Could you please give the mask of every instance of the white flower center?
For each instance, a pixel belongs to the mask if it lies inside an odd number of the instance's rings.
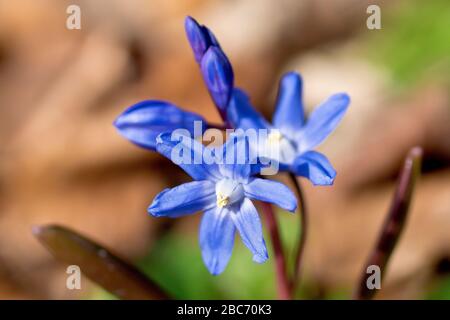
[[[239,201],[244,198],[244,190],[240,182],[230,179],[223,179],[216,183],[216,188],[217,206],[221,208],[230,205]]]
[[[280,141],[284,138],[282,134],[278,131],[272,131],[268,136],[268,143],[271,144],[280,143]]]
[[[291,142],[291,141],[282,135],[278,130],[274,130],[268,134],[267,139],[265,144],[264,142],[264,150],[260,150],[260,154],[269,158],[274,159],[282,163],[288,163],[288,164],[293,162],[296,156],[296,150],[295,146]]]

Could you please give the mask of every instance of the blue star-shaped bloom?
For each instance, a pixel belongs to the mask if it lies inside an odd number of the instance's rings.
[[[252,170],[252,164],[248,157],[249,153],[248,138],[234,135],[221,147],[214,150],[206,147],[194,140],[185,136],[176,137],[169,133],[162,133],[157,140],[157,151],[177,164],[195,180],[161,192],[156,197],[148,209],[149,213],[156,217],[177,217],[199,211],[204,211],[200,227],[200,244],[203,260],[210,273],[214,275],[220,274],[225,268],[231,256],[236,229],[239,233],[242,240],[252,253],[254,262],[262,263],[268,259],[267,249],[263,237],[261,222],[251,199],[258,200],[274,204],[289,211],[295,211],[297,204],[295,196],[284,184],[251,176]],[[198,161],[174,161],[174,155],[181,150],[188,160],[201,159],[209,152],[216,160],[220,154],[223,161],[209,161]]]
[[[265,129],[270,131],[266,139],[258,142],[258,154],[263,155],[268,155],[267,149],[273,144],[278,144],[279,152],[279,157],[273,160],[280,162],[280,170],[290,171],[297,175],[306,177],[315,185],[329,185],[333,184],[336,172],[326,157],[313,149],[321,143],[336,128],[346,111],[350,101],[349,96],[343,93],[333,95],[315,109],[307,119],[305,119],[302,97],[302,82],[299,74],[291,72],[284,75],[280,83],[277,102],[272,124],[266,121],[251,105],[248,97],[242,90],[235,88],[227,110],[227,118],[233,127],[244,129]]]
[[[298,74],[292,72],[285,74],[280,83],[278,99],[272,125],[265,120],[251,105],[247,96],[242,90],[234,87],[232,66],[212,32],[206,27],[197,23],[193,18],[187,17],[185,23],[186,32],[197,62],[200,66],[207,87],[223,118],[230,127],[245,129],[266,129],[271,131],[266,140],[259,141],[257,151],[261,156],[267,158],[271,144],[277,144],[280,152],[278,158],[273,160],[280,162],[280,168],[285,171],[290,171],[297,175],[306,177],[315,185],[331,185],[334,181],[336,172],[326,157],[313,149],[321,143],[336,127],[345,113],[350,100],[347,94],[337,94],[332,96],[315,110],[306,122],[302,100],[302,81]]]

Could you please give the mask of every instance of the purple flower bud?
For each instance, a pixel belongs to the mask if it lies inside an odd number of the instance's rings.
[[[218,108],[223,118],[226,119],[226,110],[233,88],[233,83],[234,79],[232,67],[228,59],[220,48],[213,46],[208,49],[201,62],[201,69],[203,76],[205,82],[213,100]]]
[[[219,48],[221,48],[221,47],[217,39],[210,29],[205,26],[202,26],[203,32],[209,36],[210,44],[210,45],[215,46]]]
[[[192,49],[194,53],[195,60],[200,64],[203,56],[210,46],[218,44],[217,41],[210,31],[210,30],[205,27],[200,25],[196,20],[188,16],[185,20],[185,30]]]

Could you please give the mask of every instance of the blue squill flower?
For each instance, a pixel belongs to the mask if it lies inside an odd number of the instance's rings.
[[[224,121],[226,121],[226,109],[233,90],[234,77],[232,67],[227,57],[222,50],[217,40],[212,32],[206,27],[200,24],[194,19],[188,16],[185,21],[185,28],[187,36],[194,54],[195,59],[200,66],[203,78],[212,98],[218,109]]]
[[[295,197],[291,191],[281,183],[251,176],[252,166],[249,160],[248,139],[244,137],[231,136],[225,145],[212,151],[198,142],[185,136],[180,136],[178,140],[170,133],[163,133],[158,138],[157,151],[177,164],[195,180],[164,191],[157,195],[148,209],[149,213],[156,217],[176,217],[194,213],[198,211],[204,211],[200,227],[200,244],[203,260],[210,273],[214,275],[220,274],[225,268],[231,256],[236,229],[239,233],[242,240],[252,253],[254,262],[262,263],[268,259],[267,249],[263,237],[261,222],[256,209],[251,200],[258,200],[274,204],[289,211],[294,211],[297,205]],[[227,161],[175,161],[173,155],[183,149],[183,159],[204,159],[204,155],[210,152],[213,158],[222,155],[221,159]],[[237,159],[243,155],[245,159]]]
[[[329,185],[333,184],[336,172],[326,157],[313,149],[321,143],[336,128],[346,111],[350,101],[349,96],[343,93],[333,95],[315,109],[307,119],[305,119],[302,97],[302,82],[299,74],[291,72],[284,75],[280,83],[277,102],[272,124],[266,121],[252,106],[247,95],[240,89],[235,88],[227,110],[227,117],[230,124],[235,128],[248,129],[268,129],[269,133],[266,139],[258,143],[258,155],[269,155],[267,149],[273,144],[278,144],[279,152],[279,158],[274,160],[280,162],[280,170],[290,171],[297,175],[306,177],[315,185]]]
[[[202,134],[206,128],[204,119],[199,115],[185,111],[174,105],[168,102],[156,100],[148,100],[137,103],[126,110],[115,120],[114,124],[121,134],[130,141],[142,147],[152,150],[156,150],[156,139],[159,134],[165,132],[170,132],[176,129],[182,128],[188,130],[193,136]],[[194,123],[197,120],[200,127],[197,133],[194,129]]]

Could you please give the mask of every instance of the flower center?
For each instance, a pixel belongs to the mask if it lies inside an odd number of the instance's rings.
[[[225,196],[224,195],[219,193],[218,195],[217,193],[217,206],[220,207],[225,207],[229,202],[229,197]]]
[[[278,131],[274,131],[270,133],[269,132],[268,138],[268,142],[271,144],[280,143],[281,139],[282,141],[283,135]]]
[[[244,198],[244,191],[241,183],[231,179],[223,179],[216,183],[216,199],[217,197],[216,205],[220,208],[230,205],[239,201]]]
[[[293,162],[296,156],[296,150],[294,144],[277,130],[274,130],[269,133],[265,144],[260,151],[260,155],[273,159],[279,162],[289,164]]]

